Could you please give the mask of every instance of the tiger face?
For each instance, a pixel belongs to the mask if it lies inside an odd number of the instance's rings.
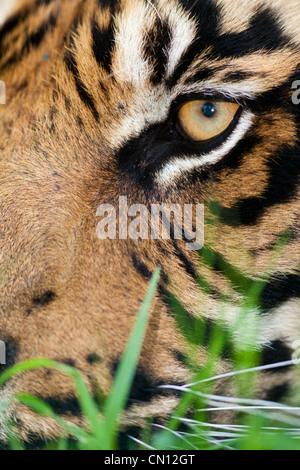
[[[256,280],[268,270],[278,237],[287,230],[290,234],[260,298],[259,337],[255,346],[262,351],[265,364],[292,359],[292,344],[300,337],[299,292],[299,107],[292,102],[300,64],[300,11],[297,1],[269,0],[151,0],[18,0],[5,3],[0,34],[0,79],[6,86],[6,105],[1,105],[0,162],[0,339],[6,343],[7,366],[33,357],[44,357],[75,366],[84,375],[91,389],[108,396],[116,369],[125,348],[152,274],[159,265],[162,275],[152,306],[145,338],[124,421],[141,425],[146,417],[165,417],[176,407],[177,396],[163,393],[158,385],[187,383],[191,376],[183,358],[188,347],[166,300],[166,289],[180,301],[189,316],[205,320],[210,329],[222,309],[225,328],[232,325],[238,313],[238,296],[222,270],[222,262],[209,267],[198,250],[187,250],[185,240],[118,237],[111,239],[97,236],[99,207],[106,204],[118,208],[120,197],[126,197],[128,207],[139,203],[147,208],[152,204],[203,205],[205,214],[204,249],[215,253],[250,280]],[[1,392],[1,400],[8,399],[22,390],[42,398],[69,421],[82,423],[71,379],[58,371],[36,370],[13,378]],[[17,424],[22,440],[59,435],[57,424],[13,403],[7,411]],[[271,387],[292,384],[291,375],[282,373],[268,375],[260,396],[269,396]],[[197,354],[199,367],[206,362],[206,345],[199,345]],[[238,330],[236,336],[247,342],[247,331]],[[229,366],[224,358],[217,370],[226,371]],[[199,277],[211,289],[199,288]],[[6,431],[3,423],[0,433],[4,440]],[[118,234],[122,228],[118,218],[116,227]],[[217,225],[207,221],[217,218]]]

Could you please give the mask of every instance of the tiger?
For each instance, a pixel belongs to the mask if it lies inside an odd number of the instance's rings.
[[[260,279],[270,270],[253,317],[234,332],[235,340],[261,352],[261,364],[267,367],[279,362],[288,366],[262,373],[258,397],[280,402],[295,386],[295,368],[290,365],[300,333],[299,296],[299,221],[300,115],[297,100],[300,75],[300,8],[297,0],[67,0],[2,0],[0,7],[0,80],[5,86],[5,104],[0,104],[0,257],[0,338],[6,346],[6,363],[1,366],[1,371],[28,359],[44,357],[76,368],[84,377],[92,393],[107,397],[153,275],[160,266],[160,278],[150,309],[146,332],[131,390],[122,419],[124,429],[141,429],[149,418],[162,422],[173,413],[181,397],[163,388],[169,385],[180,387],[193,379],[186,359],[189,346],[170,304],[170,298],[180,303],[188,321],[201,320],[205,326],[205,341],[195,347],[199,370],[207,360],[210,332],[221,318],[224,330],[235,327],[241,293],[226,275],[228,265],[251,283]],[[0,417],[0,436],[3,443],[8,439],[7,420],[11,419],[24,443],[59,438],[62,429],[53,419],[39,415],[12,399],[20,391],[39,397],[69,423],[84,424],[71,377],[56,369],[37,369],[15,376],[0,390],[1,403],[9,403]],[[188,250],[184,238],[123,237],[107,238],[97,236],[100,205],[118,206],[120,197],[126,197],[128,205],[202,205],[204,209],[204,246],[200,249]],[[216,366],[216,374],[231,371],[230,358],[224,354]],[[253,318],[258,321],[259,333],[253,346],[250,332]],[[279,238],[287,232],[286,240],[273,261]],[[227,390],[231,383],[216,385]],[[206,261],[212,253],[215,258],[211,264]]]

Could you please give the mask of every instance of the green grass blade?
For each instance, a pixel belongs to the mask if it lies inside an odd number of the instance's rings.
[[[106,429],[110,439],[110,448],[115,449],[115,440],[117,427],[120,414],[124,408],[132,383],[138,362],[145,334],[151,303],[155,293],[159,279],[161,269],[157,269],[150,282],[146,297],[138,314],[135,326],[130,338],[129,342],[118,369],[111,393],[106,402],[104,409],[104,413],[106,424]]]

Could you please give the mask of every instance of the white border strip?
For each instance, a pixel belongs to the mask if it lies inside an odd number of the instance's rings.
[[[241,116],[241,117],[235,129],[223,144],[223,145],[207,154],[201,155],[200,157],[194,156],[188,158],[184,158],[177,157],[168,162],[157,174],[155,179],[158,184],[163,185],[170,184],[175,179],[185,173],[208,164],[210,165],[216,163],[232,150],[243,137],[250,128],[253,122],[254,114],[248,111]]]

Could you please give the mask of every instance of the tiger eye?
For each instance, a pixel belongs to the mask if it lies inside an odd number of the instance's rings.
[[[239,105],[231,102],[209,102],[202,100],[194,100],[183,105],[178,112],[178,123],[181,130],[187,138],[193,141],[198,142],[210,140],[224,132],[230,125],[239,109]]]

